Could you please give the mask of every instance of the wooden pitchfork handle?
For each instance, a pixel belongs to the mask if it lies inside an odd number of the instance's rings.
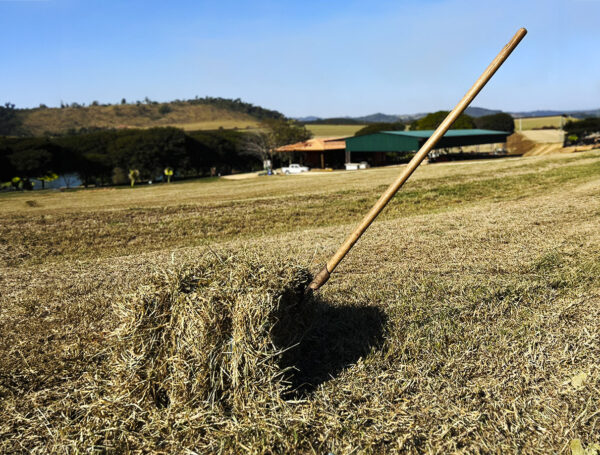
[[[522,27],[504,47],[471,88],[449,114],[411,160],[398,178],[390,185],[352,233],[348,237],[345,241],[308,286],[308,290],[315,291],[328,281],[330,275],[399,189],[412,174],[455,121],[463,112],[521,41],[528,31]]]

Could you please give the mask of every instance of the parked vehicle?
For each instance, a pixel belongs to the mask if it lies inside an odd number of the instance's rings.
[[[305,166],[301,166],[300,164],[291,164],[287,167],[282,167],[282,173],[286,174],[287,175],[294,174],[298,174],[309,171],[309,168]]]

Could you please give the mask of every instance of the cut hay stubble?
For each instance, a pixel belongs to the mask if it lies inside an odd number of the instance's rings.
[[[88,423],[92,426],[84,431],[104,448],[122,449],[131,445],[120,436],[139,432],[145,433],[152,427],[153,415],[160,414],[163,424],[172,420],[184,422],[192,415],[207,417],[205,424],[226,420],[247,420],[272,408],[285,406],[284,394],[290,391],[293,366],[281,361],[285,353],[296,345],[311,323],[311,308],[304,296],[304,289],[311,277],[308,271],[299,265],[273,262],[269,264],[260,263],[256,256],[244,252],[226,257],[208,253],[197,264],[159,273],[136,293],[114,304],[121,323],[112,335],[106,367],[107,377],[100,386],[103,396],[90,405]]]

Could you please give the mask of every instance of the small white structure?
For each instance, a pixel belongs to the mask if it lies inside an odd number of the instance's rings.
[[[345,163],[345,166],[346,170],[353,170],[366,169],[371,166],[365,161],[358,163]]]

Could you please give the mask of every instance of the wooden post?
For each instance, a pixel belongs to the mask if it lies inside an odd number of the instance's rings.
[[[356,228],[345,241],[308,286],[309,291],[318,289],[327,282],[331,274],[337,266],[391,199],[425,158],[450,127],[463,112],[521,41],[527,32],[525,28],[521,28],[505,46],[454,108],[406,166],[401,174],[386,190]]]

